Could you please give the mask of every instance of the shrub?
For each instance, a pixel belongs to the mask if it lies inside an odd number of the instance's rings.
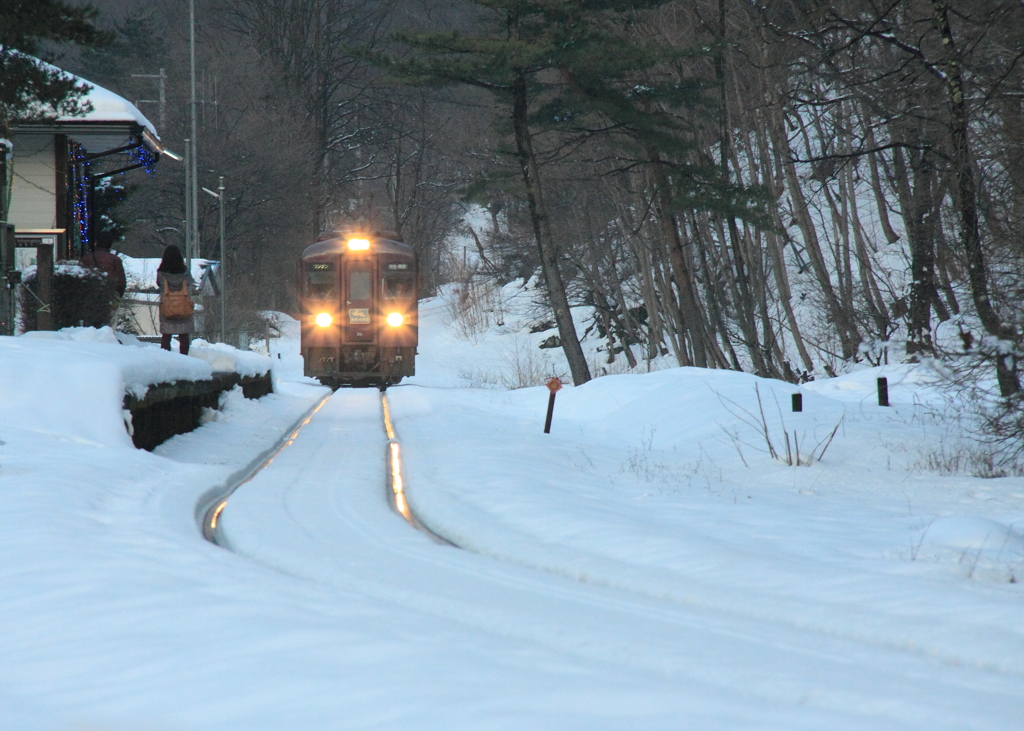
[[[109,325],[118,302],[116,293],[106,274],[100,271],[83,267],[74,261],[62,261],[55,264],[52,285],[52,302],[53,324],[55,329],[78,326],[98,327]],[[37,268],[31,267],[24,272],[23,285],[19,291],[19,300],[22,330],[37,330],[38,314],[41,305],[38,295]]]

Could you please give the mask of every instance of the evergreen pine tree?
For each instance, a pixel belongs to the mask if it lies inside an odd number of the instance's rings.
[[[652,62],[643,56],[649,49],[632,43],[610,29],[615,20],[634,11],[663,4],[666,0],[474,0],[471,4],[481,9],[480,30],[472,34],[459,31],[404,33],[395,37],[412,50],[411,56],[398,60],[391,58],[380,59],[392,69],[393,77],[405,83],[442,85],[464,84],[490,90],[507,107],[514,135],[516,154],[549,299],[574,383],[578,385],[592,378],[572,318],[561,269],[559,247],[553,235],[534,143],[536,120],[531,118],[531,104],[554,75],[578,76],[598,64],[616,63],[646,67]]]
[[[75,114],[84,110],[81,99],[88,89],[76,85],[73,78],[55,67],[39,63],[37,57],[44,41],[85,45],[106,43],[109,36],[92,24],[99,12],[89,5],[74,5],[57,0],[5,0],[0,6],[0,137],[9,137],[10,123],[16,119],[31,119],[61,114]]]
[[[73,115],[88,112],[88,105],[81,100],[89,88],[78,85],[75,78],[57,68],[39,61],[41,43],[46,42],[97,45],[107,42],[109,35],[92,25],[99,11],[89,5],[73,5],[57,0],[3,0],[0,4],[0,140],[9,140],[12,121],[38,119],[61,115]],[[9,199],[7,149],[0,146],[0,220],[6,220]]]
[[[534,143],[538,134],[554,130],[575,139],[613,139],[621,153],[622,168],[647,165],[658,169],[660,207],[668,220],[682,207],[738,212],[749,219],[757,210],[750,192],[728,184],[717,165],[686,163],[693,146],[681,120],[668,110],[703,103],[698,84],[641,82],[643,73],[678,57],[679,53],[629,36],[630,20],[639,12],[664,5],[667,0],[471,0],[481,12],[477,32],[454,31],[405,33],[395,36],[411,53],[400,59],[385,57],[380,59],[390,70],[392,78],[402,83],[438,85],[463,84],[489,90],[507,109],[514,136],[516,153],[542,269],[562,346],[577,386],[591,377],[573,324],[561,269],[559,246],[554,237],[545,200],[541,170]]]

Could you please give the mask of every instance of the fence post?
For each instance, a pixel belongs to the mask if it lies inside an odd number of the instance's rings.
[[[20,280],[20,273],[14,267],[14,226],[3,222],[3,181],[0,179],[0,335],[15,335],[17,284]],[[3,160],[4,148],[0,146],[0,160]],[[4,169],[0,164],[0,175]]]
[[[887,381],[887,377],[879,377],[877,380],[878,405],[887,407],[890,406]]]
[[[40,305],[37,316],[37,329],[43,331],[54,329],[54,323],[52,307],[52,296],[53,264],[54,248],[53,244],[41,244],[36,247],[37,251],[37,295],[40,301]]]

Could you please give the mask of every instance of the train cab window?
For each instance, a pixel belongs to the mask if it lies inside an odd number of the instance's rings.
[[[352,301],[365,300],[371,299],[372,295],[372,289],[371,272],[364,270],[350,271],[348,299]]]
[[[408,274],[387,274],[383,280],[383,296],[387,299],[412,299],[414,290],[412,276]]]
[[[306,270],[307,296],[314,299],[331,299],[335,297],[336,279],[336,274],[333,263],[312,263],[307,265]]]

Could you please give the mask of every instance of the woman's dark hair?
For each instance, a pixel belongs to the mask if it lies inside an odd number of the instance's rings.
[[[181,274],[186,273],[187,269],[181,250],[176,245],[172,244],[165,248],[158,271],[168,274]]]

